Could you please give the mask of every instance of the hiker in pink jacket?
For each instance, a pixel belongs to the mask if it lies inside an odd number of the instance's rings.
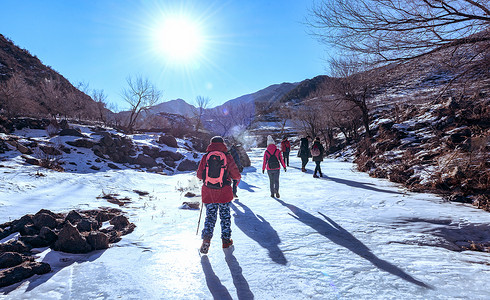
[[[267,139],[267,148],[264,154],[262,172],[264,173],[265,169],[267,169],[268,174],[270,182],[271,197],[275,197],[280,198],[279,189],[279,179],[281,164],[284,169],[285,173],[287,169],[280,151],[275,144],[273,138],[269,135]]]

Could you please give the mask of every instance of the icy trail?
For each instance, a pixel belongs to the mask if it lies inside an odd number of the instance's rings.
[[[214,299],[367,299],[489,299],[490,254],[466,251],[458,252],[447,250],[463,231],[478,233],[477,228],[489,232],[490,214],[469,206],[445,202],[433,195],[408,193],[388,181],[371,178],[366,174],[353,171],[352,163],[327,160],[322,163],[325,178],[312,179],[313,162],[308,164],[308,174],[301,173],[299,159],[293,156],[287,173],[281,172],[281,199],[269,198],[268,175],[261,172],[263,149],[254,149],[251,154],[252,167],[246,169],[238,191],[239,199],[232,204],[234,252],[221,250],[218,223],[208,256],[200,257],[197,250],[201,240],[195,235],[199,211],[178,209],[182,202],[185,191],[200,191],[192,173],[164,176],[129,170],[99,172],[90,174],[45,172],[46,177],[35,177],[37,168],[10,163],[14,169],[0,168],[0,223],[16,219],[27,213],[35,213],[42,208],[58,211],[113,205],[96,198],[103,192],[128,196],[134,201],[124,209],[138,228],[108,250],[94,252],[88,255],[73,255],[41,249],[40,259],[52,264],[52,272],[0,290],[0,299]],[[137,196],[135,189],[150,192],[150,196]]]

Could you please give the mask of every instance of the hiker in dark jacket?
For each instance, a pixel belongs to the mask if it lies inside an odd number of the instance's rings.
[[[238,150],[236,147],[235,143],[232,143],[229,152],[232,156],[237,166],[240,173],[243,171],[243,167],[240,161]],[[239,181],[234,179],[233,182],[232,188],[233,192],[233,196],[236,198],[238,198],[237,193],[237,188]]]
[[[307,136],[304,137],[300,139],[300,148],[298,152],[298,157],[300,157],[302,161],[302,172],[306,172],[306,165],[308,162],[311,155],[309,147],[309,139],[311,139],[311,137],[307,135]]]
[[[319,172],[319,176],[323,178],[323,175],[321,169],[320,164],[323,160],[324,152],[324,148],[320,141],[320,137],[316,137],[311,149],[312,159],[315,163],[316,165],[313,176],[314,178],[318,178],[317,172]],[[319,154],[317,155],[314,154]]]
[[[285,162],[288,167],[289,167],[289,157],[291,146],[289,141],[287,137],[284,137],[281,143],[281,151]]]
[[[213,235],[214,227],[217,220],[218,209],[221,222],[221,235],[223,248],[229,248],[233,243],[231,236],[231,226],[230,203],[233,199],[233,194],[231,184],[231,180],[239,180],[241,176],[232,156],[228,152],[227,148],[222,137],[216,136],[211,139],[211,142],[207,148],[207,152],[200,161],[197,173],[197,177],[204,181],[201,192],[202,198],[202,202],[206,207],[206,217],[204,227],[202,234],[203,243],[200,249],[201,253],[207,253],[210,245],[210,241]],[[222,179],[223,186],[219,188],[206,186],[206,174],[207,156],[214,151],[225,154],[227,165],[225,175]]]
[[[262,172],[264,173],[265,169],[267,169],[268,174],[270,182],[270,187],[271,197],[275,197],[280,198],[279,189],[279,179],[281,164],[284,169],[286,173],[286,166],[282,157],[281,152],[277,148],[272,137],[269,135],[267,139],[267,143],[268,145],[266,151],[264,152]],[[272,166],[272,162],[271,158],[275,159],[277,164],[276,166]]]

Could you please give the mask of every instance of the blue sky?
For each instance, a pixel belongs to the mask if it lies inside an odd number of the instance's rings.
[[[141,76],[147,78],[159,89],[163,91],[162,102],[181,98],[192,104],[197,96],[210,97],[213,107],[228,100],[260,90],[270,85],[285,82],[297,82],[325,73],[325,47],[307,33],[308,27],[302,23],[313,1],[301,0],[264,1],[257,0],[239,1],[129,1],[121,0],[75,1],[71,0],[57,1],[16,1],[0,0],[2,15],[0,19],[0,33],[13,40],[15,44],[37,56],[43,63],[52,67],[73,83],[88,82],[91,89],[103,89],[108,96],[108,102],[116,103],[119,110],[127,108],[120,95],[128,76]],[[156,34],[164,21],[177,16],[189,20],[197,30],[201,42],[192,56],[178,60],[163,53]]]

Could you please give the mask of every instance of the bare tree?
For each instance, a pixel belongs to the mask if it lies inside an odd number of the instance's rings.
[[[147,79],[140,76],[133,78],[130,75],[126,80],[128,85],[123,91],[123,100],[127,102],[130,106],[130,116],[126,128],[129,133],[132,133],[137,120],[139,116],[142,111],[146,110],[157,103],[161,96],[161,92]]]
[[[197,98],[196,96],[196,101],[197,109],[198,109],[195,113],[196,123],[195,130],[198,131],[202,126],[202,119],[205,111],[211,103],[211,99],[208,97],[198,96]]]
[[[95,101],[99,120],[105,124],[107,123],[107,95],[105,94],[103,89],[99,90],[94,89],[92,92],[92,99]]]
[[[61,91],[59,83],[53,79],[49,79],[45,78],[42,82],[40,87],[41,91],[41,105],[45,106],[51,116],[55,118],[58,116],[65,115],[66,117],[66,102]]]
[[[307,21],[312,28],[313,33],[318,36],[321,41],[340,50],[358,54],[369,58],[371,62],[377,63],[409,60],[433,52],[438,49],[462,45],[471,45],[490,40],[490,6],[488,0],[336,0],[323,0],[311,9],[311,16]],[[479,50],[488,52],[488,45]]]
[[[348,58],[336,59],[331,59],[330,62],[331,73],[336,79],[329,82],[328,90],[335,95],[335,98],[352,104],[360,110],[365,131],[367,136],[371,136],[369,128],[370,117],[369,110],[369,100],[371,100],[375,88],[380,83],[381,77],[376,74],[377,70],[376,69],[367,71],[367,64],[362,64],[358,58],[354,57],[346,57]]]
[[[14,73],[7,81],[0,83],[0,109],[3,109],[9,117],[21,115],[26,113],[28,109],[29,102],[27,98],[29,93],[29,88],[23,78],[18,73]]]

